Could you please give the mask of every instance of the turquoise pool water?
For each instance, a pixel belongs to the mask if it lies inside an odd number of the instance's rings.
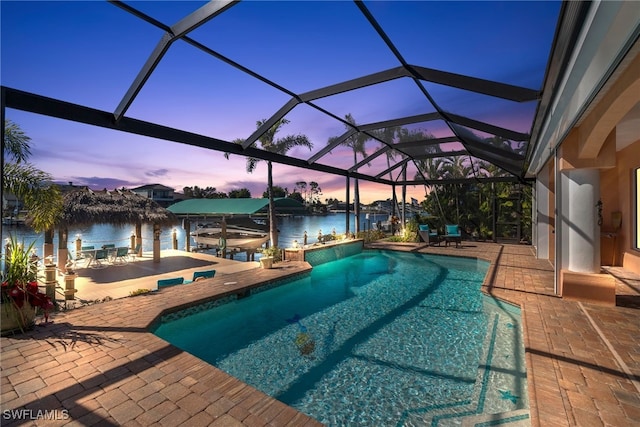
[[[459,425],[464,421],[471,425],[518,424],[528,421],[528,401],[519,309],[483,295],[479,290],[488,266],[486,262],[468,259],[386,251],[365,251],[358,255],[314,267],[310,274],[241,299],[214,303],[165,316],[155,329],[157,335],[249,384],[328,425],[342,426]]]

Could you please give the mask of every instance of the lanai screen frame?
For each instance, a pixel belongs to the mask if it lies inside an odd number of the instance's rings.
[[[558,21],[542,89],[537,90],[431,69],[408,63],[387,34],[363,2],[355,0],[355,4],[401,65],[390,69],[298,94],[283,87],[227,58],[188,36],[190,32],[234,6],[238,1],[210,2],[171,26],[164,24],[123,2],[109,1],[115,6],[147,23],[163,30],[164,34],[114,111],[105,111],[7,87],[1,86],[1,115],[4,123],[6,107],[57,118],[214,150],[346,177],[347,181],[355,179],[393,186],[445,184],[472,182],[526,182],[532,180],[525,177],[529,155],[534,151],[536,133],[548,107],[554,82],[562,75],[568,56],[581,24],[581,18],[589,6],[576,2],[563,3],[560,9]],[[208,136],[128,117],[124,114],[164,54],[175,40],[181,40],[289,95],[291,99],[287,102],[240,145]],[[374,123],[354,125],[315,104],[316,100],[336,94],[392,80],[406,77],[416,85],[435,109],[434,113],[397,118]],[[307,159],[300,159],[255,148],[255,142],[275,123],[295,107],[304,103],[351,128],[332,145],[328,145]],[[531,135],[502,128],[445,111],[431,97],[423,82],[432,82],[517,102],[538,102]],[[464,148],[454,154],[483,160],[495,165],[504,172],[499,176],[452,179],[434,179],[421,176],[409,180],[401,171],[412,161],[419,172],[416,161],[436,157],[433,153],[414,154],[411,150],[447,142],[460,142]],[[357,132],[362,132],[381,143],[382,148],[348,168],[339,168],[317,162],[342,140]],[[375,129],[440,119],[450,128],[454,136],[442,139],[392,143],[383,140],[372,134]],[[524,154],[480,143],[471,136],[459,132],[464,128],[473,129],[513,141],[525,142]],[[402,159],[393,161],[390,168],[375,175],[369,175],[357,169],[389,150],[395,150]],[[396,179],[385,178],[392,171],[396,172]],[[453,153],[442,152],[443,158]]]

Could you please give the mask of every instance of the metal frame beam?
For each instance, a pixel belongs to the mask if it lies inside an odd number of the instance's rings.
[[[400,142],[392,145],[393,148],[403,149],[433,145],[437,145],[445,143],[456,142],[460,142],[459,138],[455,136],[451,137],[447,137],[432,139],[428,139],[412,141]]]
[[[376,175],[376,178],[379,178],[393,171],[393,170],[403,166],[412,159],[410,158],[412,157],[408,157],[383,171]]]
[[[532,179],[521,179],[515,176],[511,176],[509,177],[483,177],[468,179],[470,178],[442,179],[434,180],[422,179],[411,181],[395,181],[395,184],[400,185],[436,185],[459,184],[466,184],[471,182],[482,183],[501,182],[524,183],[529,183],[533,181]]]
[[[358,169],[383,154],[389,151],[392,147],[385,145],[379,150],[375,152],[350,168],[347,170],[350,172],[356,171]]]
[[[442,115],[436,112],[404,117],[401,118],[372,123],[360,125],[358,125],[358,130],[365,131],[374,130],[387,127],[392,127],[401,126],[407,124],[432,121],[442,119]]]
[[[487,133],[502,137],[509,140],[520,141],[529,141],[529,135],[492,125],[462,116],[450,113],[447,113],[447,120],[459,125],[471,128]]]
[[[476,78],[454,73],[446,72],[414,65],[410,65],[417,78],[439,84],[473,92],[517,102],[537,101],[541,95],[538,91],[521,87],[483,79]]]
[[[415,160],[421,160],[433,158],[443,157],[447,157],[465,155],[469,155],[470,153],[466,150],[456,150],[458,151],[443,152],[424,154],[426,155],[413,156],[414,161]]]
[[[408,124],[426,121],[436,120],[442,117],[437,113],[428,113],[426,114],[418,115],[397,119],[374,123],[359,125],[355,128],[341,136],[331,144],[328,145],[307,160],[309,164],[315,163],[319,159],[328,153],[334,148],[344,142],[343,141],[357,132],[363,132],[369,130],[373,130],[385,127],[400,126],[404,124]],[[384,141],[380,141],[397,149],[400,151],[396,146]]]
[[[153,123],[127,117],[123,117],[118,121],[114,120],[112,113],[35,94],[1,86],[6,107],[28,112],[71,121],[154,138],[181,143],[193,146],[270,161],[281,164],[342,176],[349,176],[353,178],[389,185],[390,181],[358,173],[353,173],[335,167],[319,164],[309,165],[306,161],[254,148],[249,148],[245,150],[238,144]]]
[[[267,120],[251,135],[241,144],[242,148],[246,149],[252,145],[273,126],[280,120],[299,103],[299,101],[293,98],[282,107],[273,115]]]
[[[175,24],[163,35],[122,99],[114,112],[114,116],[116,120],[120,120],[124,115],[171,45],[175,41],[185,36],[188,32],[192,31],[226,10],[238,2],[237,0],[218,0],[207,3]],[[132,8],[124,8],[132,14]]]
[[[463,129],[455,126],[463,126],[498,136],[511,141],[523,141],[529,144],[530,135],[505,129],[444,111],[435,102],[424,86],[425,81],[517,102],[545,101],[540,91],[409,64],[405,60],[362,1],[355,0],[356,5],[396,58],[401,66],[306,92],[298,95],[237,63],[190,38],[186,35],[236,4],[238,0],[210,1],[172,26],[168,26],[120,1],[107,0],[125,11],[161,29],[164,33],[113,113],[106,112],[9,88],[2,87],[7,107],[131,133],[153,137],[313,170],[391,185],[393,180],[381,179],[382,175],[390,173],[398,167],[406,168],[407,161],[467,154],[491,163],[516,176],[522,175],[525,156],[484,143],[469,134],[466,138]],[[179,39],[288,95],[292,98],[241,144],[237,144],[160,125],[125,117],[126,112],[174,41]],[[311,102],[314,100],[405,77],[411,78],[434,108],[436,112],[356,126]],[[301,102],[346,125],[349,130],[306,161],[258,149],[252,146],[274,125]],[[320,164],[316,162],[350,137],[360,132],[383,144],[381,148],[346,170]],[[443,138],[397,143],[384,141],[368,132],[377,129],[433,120],[442,120],[455,136]],[[383,154],[388,153],[391,148],[406,158],[374,177],[356,172],[361,167]],[[448,142],[459,142],[465,147],[465,151],[430,153],[413,156],[403,151],[408,148],[435,145]],[[534,135],[539,126],[536,122],[533,126]],[[416,184],[404,178],[403,183]],[[532,148],[527,145],[527,157]]]
[[[398,67],[350,80],[310,91],[304,93],[299,95],[302,102],[306,102],[334,95],[393,80],[404,77],[409,77],[408,72],[402,67]]]
[[[357,129],[352,129],[346,132],[331,143],[326,146],[307,160],[307,164],[314,164],[317,160],[325,155],[333,149],[344,142],[348,138],[358,132]]]

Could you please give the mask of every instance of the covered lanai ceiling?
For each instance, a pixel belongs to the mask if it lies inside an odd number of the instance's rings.
[[[457,182],[461,179],[524,179],[539,129],[548,109],[554,84],[561,76],[589,5],[581,2],[466,2],[308,1],[114,2],[39,2],[37,19],[66,35],[67,45],[46,54],[55,58],[56,69],[33,70],[33,84],[13,88],[10,77],[3,82],[3,102],[6,107],[142,135],[385,184],[419,184],[431,182]],[[259,139],[282,118],[288,122],[280,134],[306,134],[314,148],[295,147],[283,154],[264,150]],[[46,21],[49,7],[61,7],[69,11],[63,23]],[[75,76],[93,74],[92,84],[84,87]],[[445,162],[457,165],[458,174],[442,167]],[[162,113],[149,113],[152,105],[163,105]]]

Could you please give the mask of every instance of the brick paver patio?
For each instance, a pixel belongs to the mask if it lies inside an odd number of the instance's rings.
[[[148,327],[164,309],[190,306],[196,301],[231,293],[280,277],[307,271],[307,263],[287,262],[272,270],[257,269],[237,272],[233,277],[234,285],[224,276],[141,296],[118,299],[57,314],[54,323],[39,327],[29,333],[1,339],[1,401],[3,411],[28,409],[15,424],[80,425],[138,425],[287,426],[319,425],[316,421],[165,342],[148,331]],[[521,305],[523,320],[532,426],[640,426],[640,312],[637,303],[639,278],[620,271],[611,271],[618,278],[619,306],[611,307],[563,300],[553,295],[553,267],[546,261],[535,259],[530,246],[464,242],[463,247],[428,247],[423,244],[376,243],[374,247],[484,258],[492,263],[483,288],[485,292]],[[24,420],[25,416],[35,416],[38,410],[53,411],[55,420]],[[2,425],[11,425],[11,421],[3,413]]]

